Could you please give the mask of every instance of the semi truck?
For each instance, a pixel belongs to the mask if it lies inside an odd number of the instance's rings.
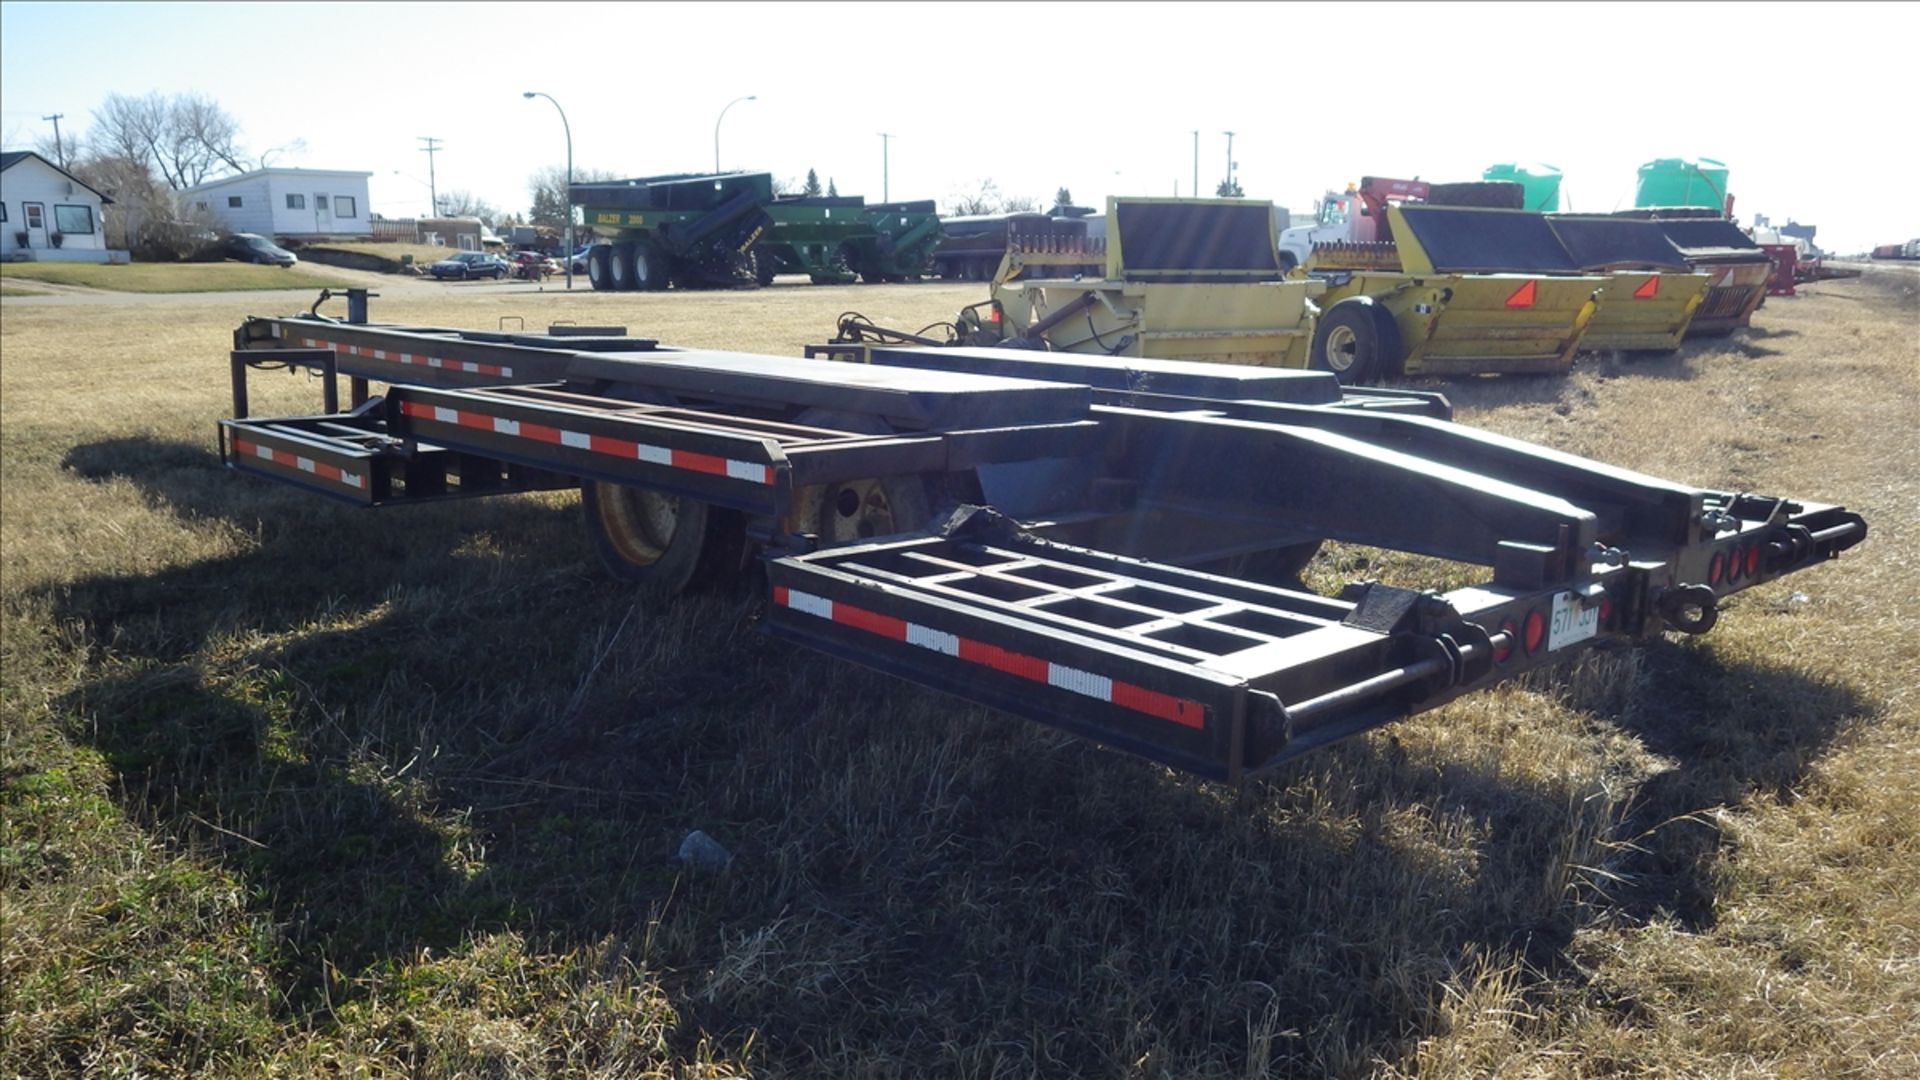
[[[864,365],[673,347],[611,327],[560,327],[527,334],[371,322],[365,290],[350,290],[344,319],[310,311],[242,321],[229,356],[234,413],[216,425],[222,459],[230,469],[365,508],[577,487],[591,541],[611,574],[659,601],[706,578],[753,577],[764,592],[764,628],[780,638],[1217,780],[1237,783],[1334,741],[1512,679],[1588,649],[1714,628],[1726,597],[1827,561],[1866,537],[1866,521],[1837,505],[1669,482],[1451,423],[1445,398],[1422,392],[1343,388],[1330,374],[1000,349],[881,349]],[[1285,556],[1330,538],[1479,566],[1475,582],[1442,592],[1359,582],[1331,597],[1248,570],[1237,576],[1208,570],[1230,556]],[[316,370],[324,397],[315,415],[265,419],[248,414],[247,374],[256,367]]]

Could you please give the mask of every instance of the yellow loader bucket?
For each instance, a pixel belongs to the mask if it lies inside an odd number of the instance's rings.
[[[1567,370],[1598,307],[1594,294],[1605,285],[1605,278],[1594,276],[1548,277],[1514,274],[1452,274],[1428,282],[1442,287],[1444,303],[1429,319],[1425,338],[1407,337],[1406,372],[1415,373],[1515,372],[1551,373]]]
[[[1612,274],[1601,292],[1598,309],[1588,327],[1581,347],[1590,350],[1638,350],[1670,352],[1678,349],[1712,282],[1710,275],[1695,273],[1620,272]]]

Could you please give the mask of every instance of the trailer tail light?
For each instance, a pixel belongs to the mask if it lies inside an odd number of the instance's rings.
[[[1545,616],[1539,608],[1529,612],[1524,622],[1524,651],[1529,655],[1536,653],[1544,641],[1546,628]]]
[[[1518,629],[1512,619],[1508,618],[1501,622],[1498,633],[1505,637],[1505,644],[1496,646],[1493,653],[1494,659],[1497,663],[1505,663],[1512,657],[1518,638]]]
[[[1504,306],[1509,309],[1522,309],[1531,307],[1536,303],[1537,289],[1537,282],[1533,280],[1528,280],[1506,299]]]
[[[1611,628],[1612,605],[1611,598],[1607,596],[1603,596],[1600,601],[1599,608],[1599,622],[1602,628]]]
[[[1651,277],[1641,286],[1634,291],[1632,296],[1637,299],[1651,299],[1656,296],[1660,277],[1656,276]]]
[[[1759,569],[1761,552],[1760,545],[1754,544],[1747,549],[1745,565],[1745,573],[1749,578],[1756,577]]]
[[[1725,577],[1727,560],[1724,553],[1716,553],[1711,559],[1708,576],[1710,585],[1716,586],[1722,584]]]
[[[1741,550],[1737,547],[1728,552],[1726,574],[1726,582],[1731,584],[1739,580],[1742,575],[1743,559]]]

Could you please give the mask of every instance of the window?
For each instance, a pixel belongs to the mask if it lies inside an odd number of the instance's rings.
[[[229,208],[240,208],[243,204],[242,196],[235,196],[229,196],[227,200],[227,204]]]
[[[286,195],[286,208],[290,210],[304,210],[306,207],[306,198],[304,194],[290,193]]]
[[[44,208],[42,204],[36,203],[24,203],[23,208],[25,212],[25,224],[30,229],[44,229]]]
[[[54,208],[55,229],[66,234],[89,235],[95,231],[92,208],[84,205],[72,205],[56,204]]]
[[[356,218],[356,201],[353,197],[343,196],[334,196],[334,215],[339,218]]]

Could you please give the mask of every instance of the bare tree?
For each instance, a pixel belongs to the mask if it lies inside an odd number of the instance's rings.
[[[528,177],[528,189],[532,202],[526,220],[533,225],[561,228],[566,224],[568,207],[567,172],[563,166],[550,166],[539,170]],[[616,180],[622,178],[607,170],[575,167],[572,178],[575,183],[586,183]]]
[[[1001,207],[1001,195],[996,183],[991,178],[983,178],[979,182],[976,190],[970,193],[962,193],[950,198],[950,213],[956,216],[966,216],[990,214],[999,212]]]
[[[94,157],[146,161],[168,187],[178,190],[193,186],[215,175],[264,167],[273,155],[303,148],[305,141],[296,139],[252,159],[241,145],[239,123],[210,97],[188,93],[169,98],[156,91],[140,97],[111,93],[93,114],[94,124],[83,145]]]
[[[458,189],[439,192],[436,213],[443,217],[475,217],[490,226],[502,215],[497,209],[469,191]]]

